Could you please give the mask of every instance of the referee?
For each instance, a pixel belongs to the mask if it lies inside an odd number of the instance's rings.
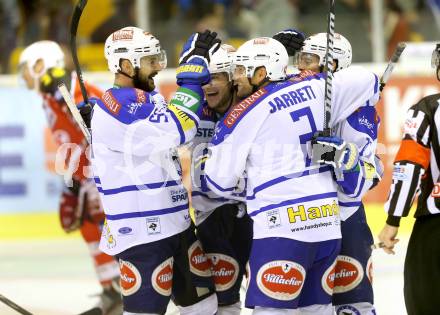
[[[404,127],[404,134],[401,145],[394,162],[393,179],[388,199],[385,205],[388,216],[386,223],[379,235],[379,239],[384,245],[383,249],[389,254],[394,254],[393,247],[398,242],[396,238],[401,217],[407,216],[417,192],[419,194],[416,211],[414,215],[416,219],[409,242],[404,267],[404,297],[408,315],[429,315],[440,314],[440,170],[440,142],[438,130],[440,126],[440,94],[435,94],[423,98],[408,111]],[[434,50],[432,56],[432,65],[436,70],[436,77],[440,82],[440,42]]]

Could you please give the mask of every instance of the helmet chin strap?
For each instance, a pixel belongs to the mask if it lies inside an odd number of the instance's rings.
[[[129,78],[133,81],[133,86],[138,89],[145,90],[143,91],[150,92],[154,90],[148,87],[148,84],[146,84],[140,80],[139,75],[140,68],[136,67],[134,69],[135,72],[133,76],[131,76],[125,72],[121,71],[123,70],[118,70],[118,73],[123,75]]]

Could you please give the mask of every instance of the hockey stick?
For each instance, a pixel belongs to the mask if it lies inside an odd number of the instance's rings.
[[[82,95],[85,103],[88,104],[88,97],[83,78],[77,54],[76,41],[76,36],[77,30],[82,13],[87,3],[87,0],[79,0],[75,8],[74,12],[72,16],[70,34],[70,44],[71,52],[73,60],[78,77],[79,82]]]
[[[390,59],[385,70],[380,79],[380,90],[381,92],[389,79],[393,70],[406,46],[405,42],[400,42],[396,47],[393,54]]]
[[[324,70],[326,74],[325,89],[325,97],[324,130],[324,135],[329,136],[331,135],[330,123],[331,117],[332,88],[333,70],[333,50],[335,27],[335,0],[329,0],[328,26],[327,33],[326,59],[326,64]]]
[[[34,315],[20,306],[11,301],[11,300],[0,294],[0,301],[2,302],[19,313],[23,315]]]
[[[89,130],[74,102],[74,101],[65,84],[61,83],[58,87],[58,88],[68,107],[74,119],[80,128],[86,139],[89,144],[91,143],[91,135]]]

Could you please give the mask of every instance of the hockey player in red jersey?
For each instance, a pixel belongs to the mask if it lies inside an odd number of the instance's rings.
[[[57,156],[58,162],[62,162],[66,170],[70,170],[71,177],[65,177],[63,190],[60,197],[59,210],[60,223],[64,231],[71,232],[79,229],[92,257],[97,275],[104,292],[100,296],[99,306],[104,314],[112,314],[121,308],[121,299],[119,294],[114,288],[114,284],[118,284],[119,265],[112,257],[102,252],[98,248],[101,232],[101,225],[104,219],[104,215],[95,183],[87,177],[87,168],[89,164],[86,151],[87,145],[85,138],[76,124],[57,88],[58,84],[63,83],[68,87],[76,103],[82,102],[79,84],[75,73],[67,70],[64,66],[64,54],[59,45],[52,41],[38,41],[25,48],[19,57],[21,75],[25,82],[28,89],[36,90],[43,97],[43,108],[54,139],[57,145],[66,150],[59,150]],[[91,96],[99,97],[103,94],[99,88],[86,83],[87,92]]]

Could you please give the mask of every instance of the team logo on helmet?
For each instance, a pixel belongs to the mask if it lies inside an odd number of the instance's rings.
[[[328,294],[331,295],[333,294],[335,276],[336,264],[336,259],[333,264],[326,270],[322,277],[321,282],[323,290]]]
[[[259,38],[255,38],[253,41],[254,44],[259,45],[265,45],[269,43],[269,38],[265,37],[261,37]]]
[[[113,41],[124,40],[132,40],[134,31],[131,29],[121,29],[121,30],[114,32],[112,37]]]
[[[335,273],[334,288],[334,293],[343,293],[351,290],[357,286],[362,280],[364,273],[362,266],[357,260],[353,258],[348,256],[341,255],[338,256]]]
[[[230,289],[236,282],[238,275],[239,271],[239,267],[237,261],[233,258],[227,255],[222,254],[218,253],[213,253],[209,254],[206,254],[210,261],[212,266],[212,273],[214,280],[216,291],[224,291]]]
[[[151,278],[151,282],[155,290],[160,294],[166,296],[170,296],[172,288],[173,270],[173,263],[174,261],[172,256],[155,268],[152,274]]]
[[[211,265],[208,259],[203,250],[200,241],[195,241],[188,250],[189,261],[190,265],[190,271],[198,276],[207,277],[211,276]]]
[[[366,274],[371,284],[373,281],[373,268],[372,257],[370,257],[367,263],[366,270]]]
[[[129,296],[137,292],[141,285],[142,281],[141,275],[138,270],[134,265],[129,262],[119,259],[120,273],[120,280],[121,294],[124,296]]]
[[[295,299],[300,293],[303,286],[306,273],[305,269],[300,264],[290,261],[278,260],[267,263],[260,268],[257,274],[257,284],[260,290],[265,294],[270,297],[278,300],[287,301]]]

